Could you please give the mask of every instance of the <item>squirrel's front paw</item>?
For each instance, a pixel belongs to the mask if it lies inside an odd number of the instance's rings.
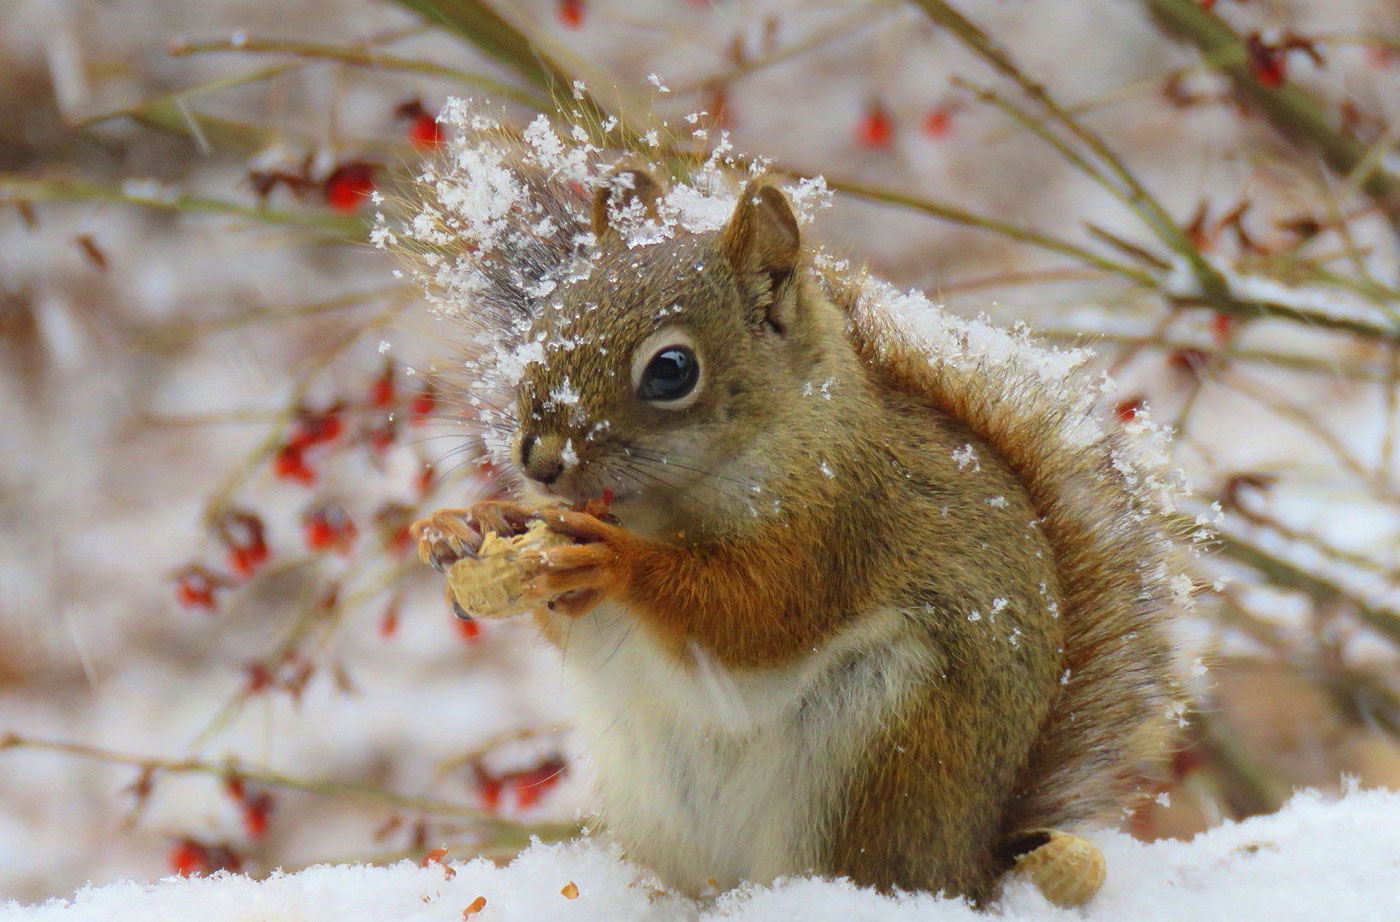
[[[469,510],[455,509],[439,510],[411,524],[410,533],[417,544],[420,560],[444,573],[458,560],[476,557],[486,533],[493,532],[502,537],[510,537],[523,533],[527,528],[530,515],[529,511],[513,503],[493,501],[475,503]]]
[[[574,543],[548,547],[540,551],[543,567],[531,582],[530,595],[551,600],[550,609],[572,617],[581,615],[606,598],[620,591],[627,582],[625,562],[629,555],[628,549],[639,540],[626,530],[587,513],[564,510],[550,510],[534,514],[534,518],[555,534],[571,539]]]

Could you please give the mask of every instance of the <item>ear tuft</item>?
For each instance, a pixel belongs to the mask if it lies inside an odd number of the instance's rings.
[[[591,208],[591,229],[596,239],[600,242],[620,237],[614,222],[619,214],[630,211],[639,205],[646,218],[654,220],[658,217],[657,203],[663,194],[662,186],[645,170],[633,168],[625,168],[612,171],[605,180],[594,192]]]
[[[797,220],[785,195],[765,179],[752,179],[744,188],[732,216],[720,235],[721,249],[741,278],[761,274],[767,277],[770,285],[769,291],[775,293],[797,268],[801,252],[801,239]]]

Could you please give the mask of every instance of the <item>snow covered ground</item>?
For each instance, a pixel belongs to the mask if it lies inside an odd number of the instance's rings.
[[[486,903],[468,917],[481,922],[670,922],[674,920],[803,920],[807,922],[949,922],[989,918],[960,901],[923,894],[888,897],[838,881],[793,879],[768,887],[744,888],[701,903],[658,891],[648,876],[601,842],[584,840],[560,845],[532,845],[505,868],[482,860],[421,866],[408,861],[390,867],[320,866],[259,881],[236,875],[142,883],[124,882],[82,890],[73,898],[27,907],[15,904],[0,908],[0,922],[145,922],[150,919],[229,922],[458,922],[479,897]],[[1215,828],[1189,841],[1139,842],[1124,834],[1106,831],[1092,836],[1107,857],[1109,872],[1103,891],[1082,911],[1054,909],[1024,880],[1011,883],[990,916],[1020,922],[1057,919],[1264,922],[1319,920],[1367,922],[1400,916],[1400,792],[1352,792],[1337,802],[1302,793],[1276,814]]]

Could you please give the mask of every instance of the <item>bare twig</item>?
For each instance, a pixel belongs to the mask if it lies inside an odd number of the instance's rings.
[[[1400,205],[1400,178],[1378,161],[1371,162],[1371,147],[1329,118],[1321,105],[1305,90],[1289,80],[1277,87],[1265,86],[1249,68],[1245,40],[1222,19],[1193,0],[1144,0],[1145,6],[1167,32],[1196,46],[1213,67],[1228,77],[1239,94],[1249,101],[1276,129],[1295,144],[1317,155],[1341,177],[1356,176],[1360,188],[1378,202],[1394,222]],[[1357,170],[1369,162],[1363,173]]]
[[[271,54],[287,55],[306,60],[330,61],[356,67],[410,73],[446,79],[462,85],[474,87],[537,109],[548,105],[547,98],[500,81],[430,61],[384,54],[376,51],[348,46],[283,40],[241,38],[237,41],[227,40],[183,43],[172,46],[168,51],[173,57],[212,53]]]
[[[368,784],[328,779],[298,777],[231,758],[219,761],[187,758],[175,759],[130,754],[73,742],[38,739],[11,733],[0,734],[0,750],[27,750],[55,753],[114,765],[127,766],[152,774],[195,774],[219,778],[236,777],[271,787],[297,790],[321,796],[352,800],[372,805],[464,819],[488,831],[509,834],[527,841],[531,834],[564,838],[577,827],[558,824],[529,826],[493,816],[467,804],[447,800],[398,793]]]

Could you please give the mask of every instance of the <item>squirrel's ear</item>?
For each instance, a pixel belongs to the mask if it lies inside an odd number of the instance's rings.
[[[742,279],[759,273],[769,280],[769,292],[774,295],[796,269],[800,260],[801,240],[797,220],[785,195],[763,178],[750,181],[744,188],[731,218],[720,234],[721,250]]]
[[[638,202],[647,218],[654,219],[658,218],[657,203],[664,193],[660,184],[645,170],[629,168],[614,170],[594,192],[591,208],[591,229],[596,239],[601,242],[619,235],[612,222],[619,213],[630,209]]]

